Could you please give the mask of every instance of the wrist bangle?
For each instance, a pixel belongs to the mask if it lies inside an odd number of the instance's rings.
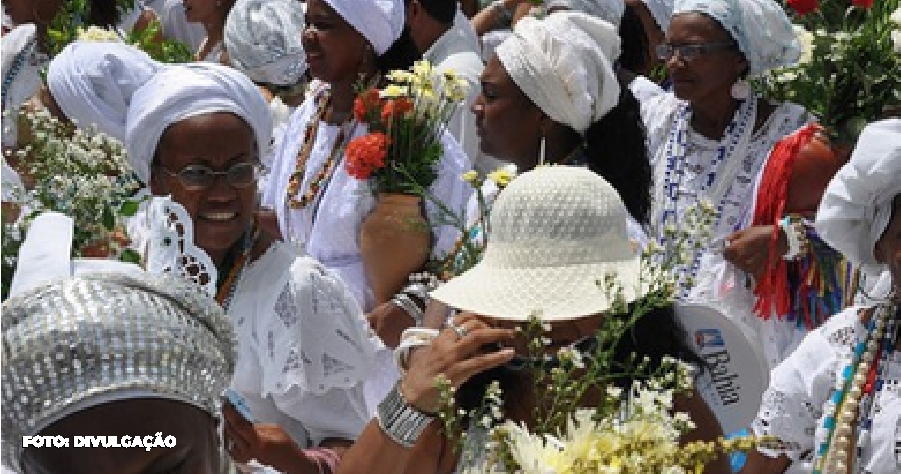
[[[425,429],[435,417],[420,411],[406,402],[400,392],[400,382],[399,380],[379,404],[376,412],[379,428],[393,441],[406,448],[411,448]]]
[[[439,334],[439,330],[427,328],[414,327],[405,329],[402,333],[400,343],[394,351],[395,361],[402,374],[407,370],[409,355],[412,349],[429,345]]]
[[[789,247],[783,259],[791,261],[797,259],[806,253],[808,244],[806,234],[806,230],[803,221],[799,218],[789,216],[785,216],[780,222],[780,226],[786,237]]]
[[[489,4],[489,7],[497,13],[500,14],[504,14],[509,12],[509,10],[505,4],[503,0],[496,0]]]
[[[398,293],[391,301],[409,315],[414,321],[416,327],[422,326],[424,318],[424,312],[420,307],[416,305],[408,295],[404,293]]]

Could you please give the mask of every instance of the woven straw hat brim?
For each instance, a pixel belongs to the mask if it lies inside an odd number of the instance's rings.
[[[458,309],[498,319],[517,321],[527,321],[532,314],[539,313],[542,320],[549,322],[571,320],[595,315],[610,309],[612,295],[608,295],[603,286],[604,275],[611,272],[617,275],[617,280],[622,287],[626,302],[630,303],[647,294],[647,288],[640,284],[640,256],[628,260],[531,268],[500,268],[488,266],[483,261],[465,273],[451,280],[431,293],[432,298]]]

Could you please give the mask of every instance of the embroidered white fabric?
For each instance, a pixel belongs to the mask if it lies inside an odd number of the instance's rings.
[[[331,179],[323,183],[317,199],[303,209],[293,210],[287,208],[287,183],[296,166],[296,159],[303,140],[305,127],[316,111],[315,94],[311,94],[290,118],[281,144],[275,155],[268,189],[264,194],[263,201],[272,205],[276,210],[282,235],[287,239],[299,243],[304,252],[338,273],[351,290],[364,311],[373,310],[374,296],[366,275],[360,250],[359,235],[362,222],[375,206],[375,200],[367,182],[358,180],[347,173],[342,160],[337,165]],[[453,210],[463,210],[471,193],[471,187],[459,177],[471,168],[471,163],[459,145],[448,132],[442,136],[443,155],[438,166],[438,178],[431,188],[433,195]],[[308,160],[302,186],[298,195],[305,193],[327,160],[338,134],[339,127],[323,123],[318,128],[314,145]],[[443,226],[432,229],[435,239],[432,252],[438,255],[449,250],[455,241],[456,233],[452,226]],[[353,129],[352,138],[366,134],[365,125],[358,125]],[[437,211],[432,203],[426,203],[427,215],[434,215]]]
[[[676,206],[676,222],[682,221],[687,208],[696,204],[701,197],[709,199],[718,188],[717,183],[704,184],[712,172],[719,178],[725,173],[727,167],[735,166],[739,167],[731,184],[727,186],[722,200],[713,204],[722,206],[722,217],[712,231],[712,238],[717,239],[741,228],[742,220],[750,211],[754,183],[773,146],[777,141],[811,121],[813,117],[800,106],[788,103],[778,104],[771,115],[759,129],[755,130],[743,152],[737,149],[730,163],[719,162],[715,169],[710,169],[717,160],[717,148],[721,145],[720,141],[707,138],[688,127],[686,162],[682,168],[685,173],[678,182],[678,202]],[[643,119],[648,132],[648,147],[654,170],[655,186],[661,186],[665,181],[667,141],[677,119],[677,112],[683,102],[670,93],[665,93],[650,98],[642,104]],[[666,202],[654,202],[651,215],[650,234],[657,237],[664,231],[659,226]],[[704,187],[709,191],[702,194],[698,191]],[[696,278],[703,278],[699,273]]]
[[[145,258],[147,271],[151,273],[174,273],[200,286],[213,298],[216,294],[217,271],[215,265],[207,253],[194,245],[193,222],[185,209],[179,203],[172,201],[170,197],[157,197],[152,200],[147,208],[146,222],[150,230],[146,233],[148,240]]]
[[[851,355],[854,343],[866,333],[866,329],[859,319],[859,312],[862,307],[856,306],[847,309],[829,319],[823,326],[807,335],[796,351],[772,371],[770,386],[764,394],[757,418],[753,424],[754,434],[773,436],[778,440],[777,446],[759,451],[771,457],[784,454],[794,461],[790,472],[810,472],[809,463],[817,446],[824,441],[823,408]],[[855,472],[870,474],[894,474],[901,470],[901,460],[896,445],[901,439],[901,354],[896,350],[889,362],[882,390],[876,397],[872,413],[872,425],[870,442],[864,446],[861,469]]]
[[[244,395],[258,422],[282,424],[301,446],[316,445],[327,437],[355,439],[371,416],[364,403],[363,381],[370,369],[380,342],[370,329],[359,307],[338,276],[310,258],[302,255],[295,244],[276,242],[257,260],[249,265],[237,283],[230,310],[238,340],[238,357],[233,387]]]

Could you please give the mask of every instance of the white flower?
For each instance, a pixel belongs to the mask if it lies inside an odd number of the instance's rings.
[[[98,42],[118,42],[120,39],[116,32],[91,25],[87,29],[79,28],[77,32],[78,39],[83,41]]]
[[[798,25],[793,25],[796,36],[800,45],[801,55],[798,61],[799,64],[803,64],[807,63],[812,59],[813,53],[813,43],[814,35],[802,26]]]
[[[901,6],[898,7],[890,16],[890,20],[896,24],[900,26],[901,26]]]
[[[901,31],[897,30],[891,31],[891,36],[894,46],[894,52],[897,54],[901,54]]]

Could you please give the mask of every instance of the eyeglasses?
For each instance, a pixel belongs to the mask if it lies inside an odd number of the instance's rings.
[[[677,53],[682,60],[687,61],[691,61],[696,59],[700,56],[712,52],[720,50],[731,50],[736,48],[734,43],[722,43],[691,44],[679,45],[661,44],[656,47],[657,58],[663,61],[668,61]]]
[[[227,183],[234,188],[244,188],[253,185],[259,176],[262,167],[257,163],[243,162],[232,165],[227,171],[215,171],[204,165],[188,165],[176,173],[162,166],[160,166],[165,172],[172,176],[176,177],[184,188],[190,191],[199,191],[211,188],[218,176],[225,176]]]

